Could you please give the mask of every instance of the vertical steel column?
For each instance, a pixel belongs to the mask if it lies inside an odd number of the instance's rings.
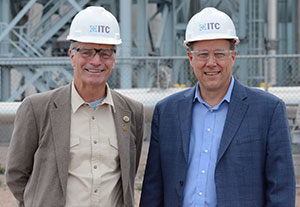
[[[237,18],[238,16],[237,23],[237,34],[241,41],[239,44],[236,49],[238,50],[238,55],[246,55],[248,47],[246,42],[247,38],[247,25],[249,25],[247,19],[246,20],[246,15],[249,10],[247,10],[248,4],[247,0],[240,0],[239,3],[238,11]],[[241,68],[235,72],[237,73],[233,74],[235,75],[240,78],[238,80],[244,84],[248,84],[248,75],[249,71],[247,68],[247,64],[248,66],[249,59],[238,59],[235,64],[235,68]]]
[[[244,39],[246,36],[246,25],[248,24],[247,22],[246,15],[247,9],[246,0],[240,0],[239,3],[239,7],[238,12],[239,10],[238,16],[239,20],[238,21],[238,32],[237,32],[240,39]]]
[[[10,1],[2,0],[0,0],[0,6],[1,10],[0,17],[0,34],[2,34],[7,28],[11,18],[10,9]],[[9,38],[7,35],[6,38],[5,36],[1,42],[0,40],[0,57],[7,57],[9,54]]]
[[[265,34],[265,21],[266,23],[265,16],[265,10],[266,10],[264,2],[265,1],[257,0],[256,5],[257,11],[258,9],[257,27],[257,31],[255,31],[257,35],[256,39],[257,45],[257,54],[261,55],[265,54],[265,46],[264,42]],[[256,73],[255,79],[253,81],[254,85],[252,86],[257,86],[264,82],[264,71],[263,73],[264,64],[263,60],[259,59],[258,62]]]
[[[296,32],[296,53],[299,54],[300,52],[300,29],[299,31],[300,25],[300,12],[297,12],[296,15],[296,26],[295,24]],[[298,58],[296,62],[297,74],[299,78],[300,75],[300,58]],[[296,11],[300,11],[300,2],[297,0],[296,1]]]
[[[131,14],[132,0],[124,0],[120,1],[120,18],[121,36],[122,40],[121,49],[120,53],[121,57],[130,57],[131,55],[131,51],[132,39],[131,35],[132,29],[131,21],[132,22]],[[122,60],[120,66],[120,75],[121,73],[120,82],[120,88],[132,88],[132,66],[129,60]]]
[[[140,56],[147,56],[148,52],[147,43],[148,45],[148,29],[147,25],[148,17],[148,7],[147,9],[148,4],[148,0],[137,0],[137,55]],[[147,86],[147,60],[145,60],[145,64],[141,67],[137,68],[137,74],[138,78],[137,83],[138,88],[143,88]]]
[[[268,54],[271,55],[276,55],[277,45],[277,0],[268,0]],[[270,60],[269,58],[269,65],[268,63],[269,68],[270,82],[271,85],[276,85],[277,81],[277,73],[276,60],[275,58],[271,58]]]
[[[161,55],[166,56],[171,56],[176,54],[174,54],[175,48],[175,38],[176,32],[174,28],[175,26],[175,21],[174,16],[176,0],[172,0],[172,4],[170,4],[166,3],[164,6],[164,10],[162,16],[163,14],[163,19],[166,18],[165,24],[163,30],[163,36],[162,40],[161,45],[163,49]]]
[[[1,69],[0,67],[1,73],[1,96],[0,100],[3,101],[7,101],[7,100],[10,96],[11,89],[10,88],[11,81],[10,80],[11,75],[10,73],[10,69],[6,67],[2,67]]]
[[[178,36],[184,34],[183,32],[186,28],[187,23],[189,19],[188,18],[189,11],[190,5],[190,0],[183,0],[181,1],[173,1],[174,19],[174,28],[175,32],[174,41],[175,48],[172,50],[174,50],[173,55],[177,56],[180,55],[186,55],[186,51],[183,45],[183,40],[186,38],[181,38]],[[188,79],[189,75],[190,69],[185,67],[185,66],[182,62],[182,61],[177,60],[173,60],[173,64],[172,71],[173,71],[172,84],[178,83],[180,84],[184,84],[190,86],[192,82]]]
[[[6,67],[2,67],[0,72],[0,80],[1,86],[0,84],[1,90],[0,99],[1,101],[5,101],[9,98],[10,94],[10,69]],[[0,33],[1,33],[5,30],[4,25],[8,25],[10,21],[10,1],[2,0],[0,0],[0,6],[1,10],[0,19]],[[1,56],[3,57],[9,55],[9,47],[8,36],[4,37],[2,41],[0,41],[0,58]]]
[[[299,29],[296,29],[296,40],[297,44],[296,49],[296,53],[298,53],[299,55],[300,51],[300,29],[299,31],[300,25],[300,12],[297,12],[296,22],[296,23],[295,27]],[[297,11],[300,11],[300,2],[298,1],[296,1],[296,3]],[[300,71],[300,68],[299,69]]]

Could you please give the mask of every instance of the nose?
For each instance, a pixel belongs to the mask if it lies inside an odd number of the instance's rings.
[[[99,54],[100,53],[96,53],[94,57],[90,60],[90,64],[95,65],[100,65],[102,62],[101,58]]]
[[[214,55],[209,55],[208,59],[207,60],[206,65],[209,67],[214,67],[216,65],[216,61]]]

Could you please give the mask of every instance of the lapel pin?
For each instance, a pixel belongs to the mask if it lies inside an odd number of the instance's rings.
[[[124,122],[128,123],[130,119],[129,118],[128,116],[124,116],[123,119]]]
[[[127,128],[124,123],[122,126],[123,131],[127,131]]]

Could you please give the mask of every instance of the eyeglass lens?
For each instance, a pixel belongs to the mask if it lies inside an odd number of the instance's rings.
[[[73,48],[78,52],[79,52],[82,57],[87,58],[92,58],[98,53],[101,58],[106,59],[111,58],[116,49],[112,48],[103,48],[99,49],[91,48]]]

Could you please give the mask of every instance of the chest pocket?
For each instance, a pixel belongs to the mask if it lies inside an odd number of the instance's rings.
[[[112,136],[103,138],[100,144],[100,159],[103,164],[110,169],[114,169],[118,168],[119,164],[119,157],[118,142],[116,137]]]

